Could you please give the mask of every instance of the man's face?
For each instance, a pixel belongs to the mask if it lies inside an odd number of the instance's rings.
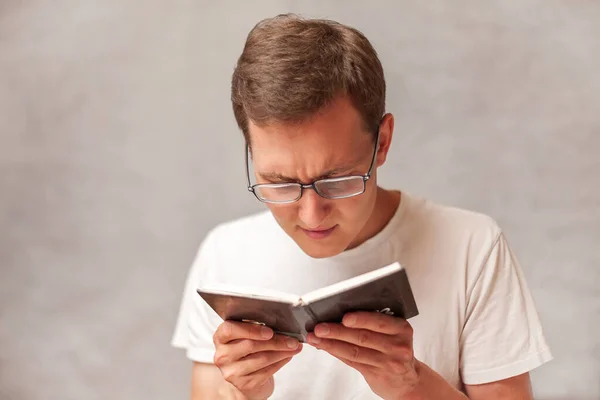
[[[301,124],[274,124],[259,127],[250,122],[249,130],[252,143],[252,160],[257,183],[274,183],[295,182],[308,184],[318,179],[351,175],[365,175],[368,171],[375,147],[374,134],[365,131],[359,114],[347,98],[342,97],[310,120]],[[304,189],[302,196],[297,202],[288,204],[266,204],[283,230],[311,257],[320,258],[333,256],[361,243],[376,202],[377,194],[375,167],[364,193],[350,198],[333,200],[322,198],[312,189]],[[383,164],[390,143],[393,126],[393,119],[388,115],[382,124],[380,132],[380,149],[374,167]]]

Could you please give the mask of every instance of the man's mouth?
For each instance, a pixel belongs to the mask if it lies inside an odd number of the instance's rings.
[[[335,229],[338,225],[334,225],[333,227],[326,229],[315,229],[313,230],[301,228],[301,229],[309,238],[317,240],[324,239],[331,235],[331,234]]]

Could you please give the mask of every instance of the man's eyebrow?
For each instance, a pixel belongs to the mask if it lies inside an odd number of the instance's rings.
[[[268,181],[275,182],[299,182],[299,179],[274,172],[267,172],[263,173],[258,173],[262,178]],[[327,171],[319,176],[313,177],[312,181],[329,178],[335,175],[352,170],[355,167],[351,166],[344,166],[342,167],[338,167]]]

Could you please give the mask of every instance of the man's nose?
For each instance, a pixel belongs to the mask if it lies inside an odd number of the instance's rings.
[[[328,216],[330,207],[327,200],[322,197],[312,189],[304,189],[302,196],[299,201],[299,217],[307,229],[314,229],[320,227],[327,217]]]

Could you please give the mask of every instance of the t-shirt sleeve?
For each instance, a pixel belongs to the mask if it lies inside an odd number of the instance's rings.
[[[510,248],[504,235],[499,233],[489,252],[474,275],[472,282],[468,287],[466,309],[466,318],[461,338],[461,347],[460,362],[462,381],[466,384],[482,384],[504,379],[527,372],[551,360],[552,356],[543,334],[542,327],[531,295],[519,264]]]
[[[213,229],[207,236],[201,245],[194,261],[189,271],[185,285],[179,313],[171,343],[174,347],[185,349],[187,356],[190,360],[205,363],[213,363],[215,349],[212,338],[215,331],[221,322],[220,318],[203,300],[196,291],[202,282],[209,280],[216,271],[217,265],[216,233]]]

